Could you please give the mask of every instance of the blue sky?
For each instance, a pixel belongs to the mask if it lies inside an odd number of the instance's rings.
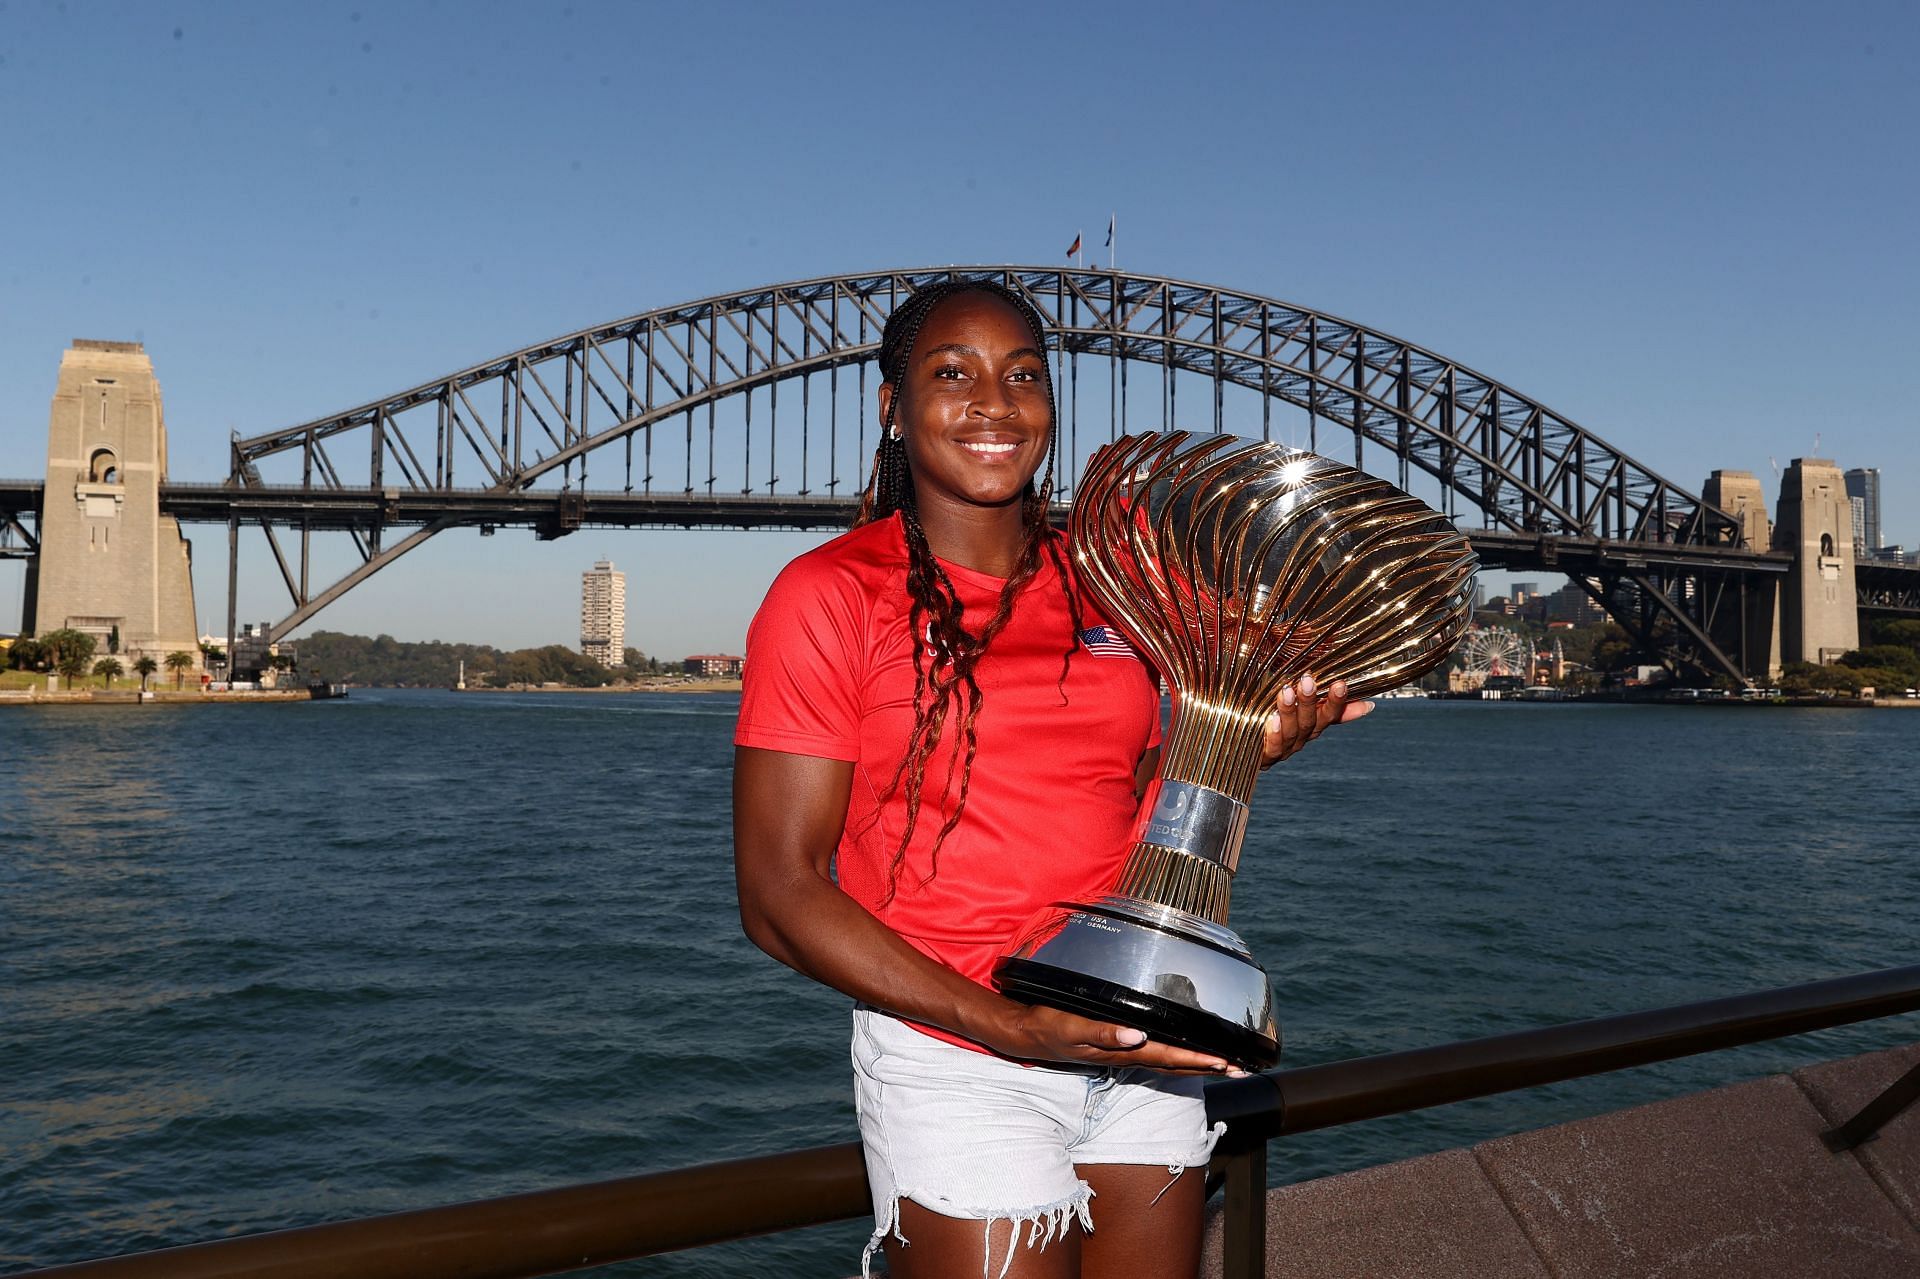
[[[947,263],[1056,262],[1078,229],[1097,250],[1109,210],[1120,215],[1120,266],[1273,295],[1411,339],[1534,395],[1689,489],[1716,466],[1755,470],[1811,452],[1883,470],[1886,540],[1920,545],[1920,414],[1909,389],[1920,298],[1914,127],[1920,123],[1920,8],[1907,4],[1191,6],[881,5],[99,4],[0,1],[0,475],[38,475],[59,353],[74,336],[144,340],[164,389],[175,479],[219,478],[230,431],[251,434],[317,417],[569,330],[712,293],[839,271]],[[549,544],[518,531],[445,533],[318,616],[315,627],[509,645],[576,641],[578,572],[605,556],[629,572],[630,642],[652,653],[735,650],[767,581],[812,535],[589,530]],[[202,623],[224,627],[224,535],[201,527],[194,536]],[[242,618],[276,618],[287,610],[258,540],[243,545]],[[18,623],[21,570],[0,565],[0,631]]]

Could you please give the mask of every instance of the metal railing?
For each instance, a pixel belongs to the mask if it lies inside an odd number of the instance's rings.
[[[15,1279],[337,1279],[524,1279],[864,1216],[870,1209],[858,1142],[245,1237],[32,1271]],[[1227,1279],[1251,1279],[1264,1273],[1267,1142],[1278,1137],[1920,1010],[1920,964],[1795,986],[1328,1064],[1281,1070],[1214,1084],[1208,1090],[1209,1117],[1229,1122],[1213,1170],[1225,1183],[1224,1273]],[[1920,1094],[1919,1067],[1827,1136],[1830,1148],[1846,1149],[1865,1140]]]

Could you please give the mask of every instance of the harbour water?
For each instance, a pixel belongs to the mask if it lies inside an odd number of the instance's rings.
[[[779,968],[740,936],[732,902],[728,801],[734,696],[474,694],[356,690],[349,701],[294,706],[14,708],[0,724],[0,1273],[221,1236],[503,1194],[851,1138],[845,1000]],[[1913,962],[1920,951],[1920,713],[1399,702],[1266,775],[1257,798],[1233,918],[1276,981],[1290,1064],[1327,1061]],[[1298,1138],[1276,1149],[1276,1179],[1314,1177],[1920,1037],[1910,1017]],[[628,1275],[849,1274],[867,1228],[854,1223],[605,1270]]]

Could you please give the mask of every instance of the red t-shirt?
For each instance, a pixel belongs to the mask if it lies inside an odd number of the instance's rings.
[[[889,869],[905,825],[906,785],[893,785],[913,723],[914,687],[904,533],[897,516],[856,529],[794,560],[778,576],[749,628],[736,745],[849,761],[856,767],[834,870],[841,888],[919,950],[984,986],[1011,936],[1048,902],[1094,896],[1111,888],[1127,851],[1135,809],[1134,773],[1143,751],[1159,742],[1159,697],[1154,670],[1132,651],[1083,590],[1079,595],[1083,633],[1061,685],[1062,661],[1075,628],[1050,558],[1017,595],[1009,621],[975,667],[983,701],[975,724],[978,744],[963,818],[932,860],[934,837],[956,806],[959,778],[942,794],[959,734],[960,710],[950,710],[941,741],[929,759],[913,839],[888,899]],[[977,636],[992,615],[1005,580],[940,561],[962,600],[964,628]],[[922,1028],[947,1042],[979,1047],[935,1027]]]

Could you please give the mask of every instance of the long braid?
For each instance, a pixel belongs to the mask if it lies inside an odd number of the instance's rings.
[[[1036,491],[1031,482],[1022,506],[1025,535],[1015,566],[999,593],[994,613],[977,637],[962,626],[963,608],[954,584],[930,549],[919,517],[904,442],[894,428],[908,361],[924,323],[938,303],[954,294],[971,291],[988,293],[1010,304],[1025,320],[1040,351],[1046,351],[1046,324],[1019,293],[997,282],[948,279],[919,290],[892,313],[884,328],[878,357],[882,379],[894,387],[854,527],[898,513],[908,552],[909,626],[914,674],[913,724],[905,752],[885,793],[905,785],[906,818],[889,870],[888,901],[895,894],[898,873],[912,841],[924,796],[926,765],[942,739],[953,707],[961,710],[959,740],[939,793],[950,796],[956,772],[960,781],[956,803],[935,837],[924,884],[935,875],[939,850],[958,825],[965,809],[978,742],[976,724],[984,699],[974,672],[986,649],[1009,622],[1017,593],[1036,575],[1043,552],[1053,564],[1068,606],[1073,632],[1068,637],[1058,683],[1064,704],[1066,678],[1081,625],[1080,607],[1050,515],[1059,446],[1053,383],[1046,360],[1041,361],[1049,414],[1049,442],[1044,474]]]

